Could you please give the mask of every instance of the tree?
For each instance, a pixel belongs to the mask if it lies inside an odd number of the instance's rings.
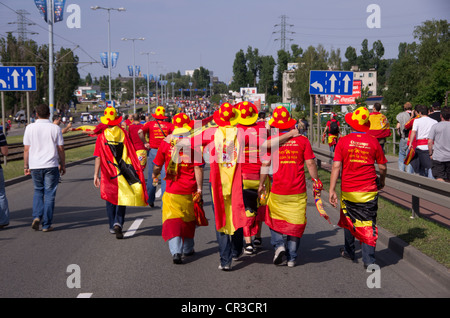
[[[343,63],[344,70],[350,70],[353,65],[356,65],[357,61],[357,56],[356,49],[350,46],[348,47],[347,48],[345,54],[347,61]]]
[[[245,55],[242,49],[240,51],[236,53],[235,59],[233,65],[233,81],[231,85],[231,89],[237,91],[241,87],[246,87],[248,83],[247,66],[247,61],[245,57]]]
[[[72,50],[68,49],[61,48],[59,52],[56,53],[55,82],[55,100],[57,108],[63,108],[68,105],[69,101],[72,99],[74,92],[78,85],[80,78],[78,71],[78,57],[73,54]]]
[[[247,69],[248,83],[253,86],[256,87],[258,74],[259,74],[261,66],[261,57],[259,56],[259,52],[257,48],[253,50],[251,46],[249,46],[246,53],[245,57],[247,61]]]
[[[261,60],[260,76],[258,88],[259,92],[262,92],[266,94],[266,96],[271,95],[273,92],[274,80],[273,75],[274,77],[274,68],[276,64],[274,58],[271,56],[263,56],[260,58]]]

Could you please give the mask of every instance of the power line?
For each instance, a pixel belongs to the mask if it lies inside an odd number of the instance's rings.
[[[295,26],[292,24],[285,23],[288,17],[285,15],[283,15],[279,18],[281,18],[281,23],[279,24],[275,24],[274,27],[280,27],[280,31],[275,31],[271,34],[278,33],[280,33],[280,38],[277,38],[273,41],[280,41],[280,49],[285,51],[286,49],[286,40],[290,41],[294,40],[291,38],[287,38],[287,35],[294,34],[296,33],[287,29],[288,28]]]

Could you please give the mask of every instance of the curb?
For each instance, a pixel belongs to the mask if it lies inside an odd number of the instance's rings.
[[[406,261],[445,287],[450,286],[450,270],[430,257],[424,254],[414,247],[410,245],[386,230],[378,226],[378,240],[392,251],[401,259]],[[328,192],[322,191],[323,204],[328,207],[332,207],[328,201],[329,197]],[[307,181],[308,184],[313,183]]]

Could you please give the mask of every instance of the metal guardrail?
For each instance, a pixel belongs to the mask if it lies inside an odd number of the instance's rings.
[[[420,199],[426,200],[440,206],[446,207],[450,207],[450,183],[440,182],[429,178],[392,169],[388,169],[386,177],[385,185],[398,190],[404,193],[411,195],[412,211],[412,217],[420,216]],[[322,161],[331,162],[332,158],[328,147],[319,148],[312,146],[313,150],[316,156],[318,163],[319,168]]]

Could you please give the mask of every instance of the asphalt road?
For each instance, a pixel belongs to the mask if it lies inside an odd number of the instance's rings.
[[[11,212],[10,226],[0,231],[0,298],[72,298],[81,297],[104,298],[265,298],[327,298],[331,297],[356,298],[365,297],[402,298],[450,297],[449,286],[443,286],[398,257],[385,246],[378,244],[376,256],[381,269],[375,275],[366,271],[363,266],[359,248],[357,264],[341,258],[338,252],[343,243],[343,230],[330,224],[320,217],[312,201],[308,203],[307,213],[308,223],[300,247],[300,258],[295,268],[272,265],[273,254],[268,226],[263,225],[263,244],[256,256],[243,256],[233,263],[232,271],[225,272],[218,269],[219,259],[208,181],[204,183],[205,212],[210,222],[210,226],[197,228],[195,240],[195,254],[185,260],[183,265],[174,265],[168,247],[161,237],[161,221],[160,198],[156,202],[156,208],[127,208],[125,228],[126,238],[118,241],[108,230],[105,203],[100,199],[99,190],[93,186],[93,160],[69,168],[57,190],[54,224],[55,230],[47,233],[31,230],[31,212],[33,189],[31,180],[8,186],[6,190]],[[338,222],[338,210],[324,205],[334,224]],[[127,229],[137,226],[134,232]]]

